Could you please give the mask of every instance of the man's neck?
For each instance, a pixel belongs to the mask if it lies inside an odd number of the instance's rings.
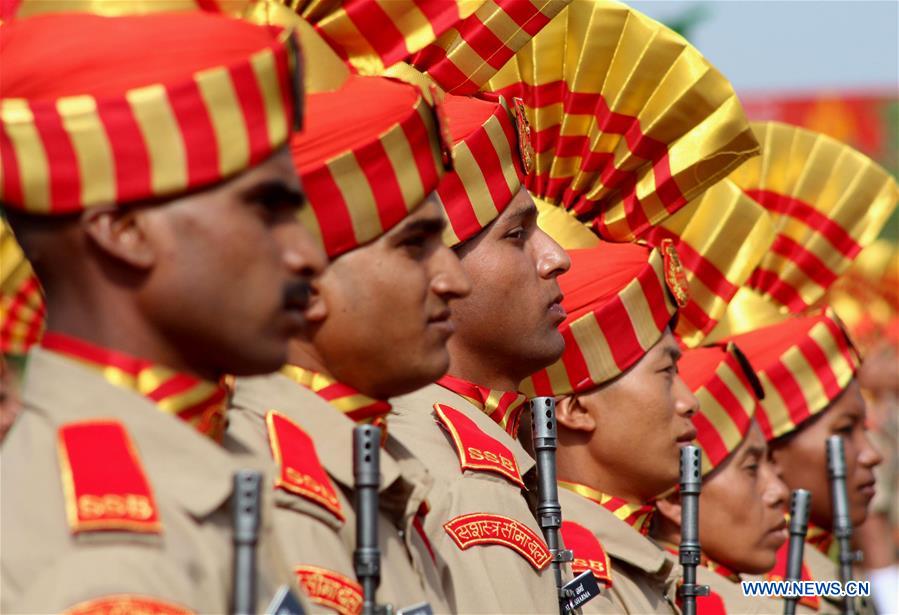
[[[188,357],[151,328],[146,322],[136,316],[129,310],[97,309],[80,309],[76,311],[65,309],[57,309],[52,305],[48,305],[47,329],[82,340],[93,345],[116,351],[160,365],[181,373],[189,374],[208,381],[217,381],[221,375],[208,366],[199,367],[191,362]]]
[[[508,391],[518,390],[522,378],[517,375],[505,373],[500,366],[483,361],[478,357],[472,356],[471,353],[450,352],[450,366],[446,374],[493,390]]]
[[[287,360],[288,364],[321,374],[331,375],[323,359],[312,344],[296,340],[289,342]]]

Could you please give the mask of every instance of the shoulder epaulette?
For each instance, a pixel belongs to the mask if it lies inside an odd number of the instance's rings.
[[[147,533],[161,533],[162,529],[158,508],[135,447],[123,424],[113,420],[93,420],[62,425],[58,431],[59,459],[68,520],[73,533],[114,530]]]
[[[449,406],[437,403],[434,407],[438,421],[449,433],[454,443],[462,470],[484,471],[500,474],[520,487],[525,486],[514,454],[503,444],[480,429],[476,423],[459,411]]]
[[[542,538],[527,525],[514,519],[501,515],[486,513],[472,513],[455,517],[443,525],[445,530],[460,549],[465,550],[474,546],[487,545],[500,545],[510,548],[526,559],[537,570],[542,570],[551,560],[552,556]]]
[[[64,611],[62,615],[113,615],[123,613],[137,613],[149,615],[195,615],[193,611],[178,605],[151,597],[135,595],[120,594],[94,599],[80,603]]]
[[[596,579],[608,587],[612,586],[610,559],[595,534],[582,525],[569,521],[563,521],[561,529],[563,541],[566,549],[573,551],[574,558],[571,568],[577,575],[589,569]]]
[[[788,555],[789,541],[787,541],[778,549],[774,566],[769,572],[764,575],[765,580],[770,581],[784,581],[785,579]],[[808,607],[817,611],[820,607],[820,602],[821,598],[818,596],[804,596],[799,599],[798,603]],[[803,561],[801,568],[800,580],[805,581],[810,581],[814,580],[806,563]]]
[[[279,468],[279,473],[275,480],[275,487],[302,496],[325,508],[342,523],[345,519],[337,493],[326,471],[319,460],[313,439],[295,423],[279,412],[272,410],[265,415],[270,445],[273,457]]]
[[[331,570],[311,565],[302,565],[294,567],[300,585],[311,601],[331,609],[342,615],[361,615],[363,603],[363,588],[357,582],[342,574]]]
[[[704,596],[697,596],[696,601],[697,612],[702,613],[702,615],[728,615],[728,611],[725,603],[721,595],[711,589],[708,595]],[[682,608],[680,599],[678,599],[678,606]]]

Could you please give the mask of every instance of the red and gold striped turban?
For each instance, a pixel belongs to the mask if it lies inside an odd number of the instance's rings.
[[[306,128],[292,137],[291,144],[294,163],[301,177],[310,205],[300,213],[304,224],[320,238],[329,256],[333,258],[373,240],[390,230],[425,200],[436,188],[445,171],[444,152],[449,146],[443,142],[437,112],[416,86],[389,78],[352,75],[335,91],[310,94],[306,102]]]
[[[453,246],[471,238],[496,219],[509,204],[521,187],[524,171],[519,148],[519,128],[505,100],[501,97],[489,95],[484,98],[453,96],[446,96],[446,109],[450,130],[454,145],[452,150],[454,169],[442,179],[437,194],[449,221],[443,238],[447,245]]]
[[[729,343],[686,350],[678,363],[679,374],[696,396],[700,404],[699,411],[691,418],[697,430],[697,442],[702,451],[703,459],[702,467],[704,475],[716,468],[732,453],[738,448],[748,432],[759,405],[759,400],[765,395],[751,365],[735,344]]]
[[[746,285],[776,304],[796,313],[813,305],[848,267],[864,246],[874,240],[899,201],[899,186],[887,171],[856,150],[830,137],[801,128],[774,122],[753,123],[753,129],[762,146],[762,155],[739,168],[730,177],[738,186],[767,209],[774,218],[777,234],[774,244]]]
[[[588,391],[616,377],[637,363],[659,340],[677,312],[678,305],[687,302],[686,282],[674,248],[666,244],[666,250],[650,249],[639,245],[604,243],[593,248],[570,251],[571,269],[558,278],[564,297],[562,305],[569,314],[559,329],[565,341],[565,352],[556,363],[534,374],[522,384],[522,391],[529,395],[555,396]]]
[[[0,354],[24,355],[30,346],[38,342],[43,330],[45,309],[41,287],[29,264],[6,222],[0,217]]]
[[[569,4],[570,0],[485,0],[473,13],[458,22],[409,60],[417,69],[425,72],[448,93],[459,95],[471,95],[477,93],[496,72],[523,46]]]
[[[89,14],[50,14],[11,20],[0,31],[0,46],[3,56],[3,91],[0,100],[0,199],[5,206],[40,214],[60,214],[97,206],[164,198],[212,185],[257,164],[287,142],[298,108],[296,38],[281,28],[261,26],[201,11],[134,16],[106,17]]]
[[[731,85],[699,52],[675,32],[621,4],[599,0],[575,0],[544,27],[485,85],[486,90],[503,94],[510,100],[520,98],[533,135],[534,167],[525,184],[535,199],[562,208],[586,223],[603,239],[631,242],[695,198],[759,150],[740,103]]]
[[[756,368],[766,396],[756,417],[767,439],[771,440],[799,428],[804,422],[826,409],[843,391],[854,377],[860,362],[858,354],[842,324],[830,309],[821,314],[789,317],[781,322],[734,336],[729,340],[736,343]]]

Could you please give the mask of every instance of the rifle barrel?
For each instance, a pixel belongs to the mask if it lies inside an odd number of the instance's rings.
[[[789,531],[789,542],[785,581],[801,581],[801,572],[803,561],[805,540],[808,528],[808,520],[810,511],[811,493],[803,488],[792,491]],[[798,600],[797,596],[785,596],[784,615],[795,615]]]
[[[354,485],[356,516],[356,548],[354,552],[354,567],[357,578],[363,589],[363,615],[375,615],[378,611],[376,600],[376,592],[380,582],[380,554],[377,523],[379,503],[380,471],[380,451],[381,429],[371,425],[363,424],[355,427],[353,434],[353,453]]]
[[[258,540],[260,521],[262,474],[256,471],[240,470],[234,474],[232,504],[234,553],[232,595],[232,612],[236,615],[250,615],[256,612],[256,548]]]
[[[826,445],[828,472],[831,488],[833,519],[833,531],[839,547],[839,563],[840,579],[844,586],[848,581],[852,580],[852,563],[856,559],[850,544],[853,530],[849,509],[849,503],[846,482],[846,476],[847,472],[843,439],[838,434],[828,437]],[[856,611],[852,597],[846,596],[844,600],[844,615],[855,615]]]

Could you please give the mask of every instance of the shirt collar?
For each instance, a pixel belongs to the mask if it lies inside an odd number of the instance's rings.
[[[831,531],[818,527],[809,521],[806,542],[811,545],[834,562],[838,561],[839,546]]]
[[[486,414],[512,437],[517,437],[520,420],[526,399],[525,395],[516,391],[505,391],[493,390],[447,374],[436,383],[463,397]]]
[[[647,536],[650,528],[654,507],[652,503],[640,504],[627,503],[624,499],[604,494],[597,490],[582,484],[559,480],[558,485],[563,488],[570,490],[598,504],[611,512],[614,516],[623,521],[635,529],[643,536]]]
[[[382,429],[382,440],[386,436],[387,416],[391,410],[391,405],[386,401],[373,398],[362,393],[350,386],[339,382],[329,375],[292,365],[286,365],[281,370],[283,374],[295,382],[312,391],[346,416],[356,423],[372,424]]]
[[[221,442],[224,434],[228,389],[224,384],[207,381],[185,373],[113,350],[104,348],[74,337],[49,331],[44,334],[41,344],[44,349],[62,355],[100,373],[107,382],[138,393],[154,403],[158,409],[180,418],[217,442]]]

